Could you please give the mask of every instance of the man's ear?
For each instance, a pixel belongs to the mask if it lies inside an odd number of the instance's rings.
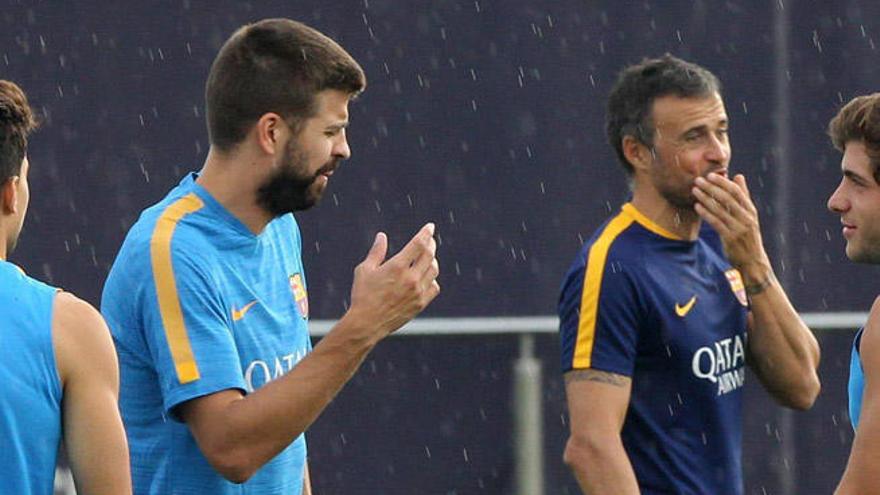
[[[5,215],[13,214],[17,213],[18,207],[17,194],[18,196],[18,185],[20,180],[20,176],[12,176],[2,183],[0,187],[0,210]]]
[[[632,165],[635,170],[645,170],[653,163],[654,159],[653,150],[631,135],[625,135],[622,140],[622,147],[623,153],[628,162]]]
[[[287,128],[281,116],[273,112],[269,112],[262,115],[255,125],[252,132],[256,133],[257,144],[262,151],[267,154],[273,155],[277,152],[278,144],[281,140],[282,133],[286,131]]]

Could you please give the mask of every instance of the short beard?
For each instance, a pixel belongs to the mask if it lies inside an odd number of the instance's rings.
[[[312,187],[320,175],[335,168],[337,163],[335,160],[322,167],[314,175],[304,175],[303,170],[306,166],[306,159],[297,149],[292,139],[284,153],[280,167],[257,191],[257,203],[274,217],[297,211],[305,210],[313,206],[320,200],[323,190],[318,190]]]
[[[305,210],[317,203],[319,197],[310,191],[310,187],[314,182],[316,177],[303,177],[297,169],[285,167],[279,170],[264,183],[257,191],[257,202],[274,217],[297,211]]]
[[[674,208],[680,211],[690,213],[695,213],[695,206],[698,201],[692,190],[690,185],[682,189],[675,189],[671,187],[662,187],[658,188],[659,194]],[[658,158],[655,158],[654,165],[658,167],[668,167],[663,170],[668,171],[669,169],[667,164],[660,162]],[[705,180],[710,173],[716,172],[719,169],[717,168],[706,171],[702,176]]]

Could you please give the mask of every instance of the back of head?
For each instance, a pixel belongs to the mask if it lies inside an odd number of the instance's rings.
[[[38,126],[26,96],[20,87],[11,81],[0,80],[0,184],[4,183],[11,177],[19,175],[21,166],[27,151],[27,141],[29,134]]]
[[[655,99],[665,96],[672,95],[684,98],[693,97],[707,97],[717,93],[721,95],[721,83],[714,74],[700,66],[667,54],[659,58],[645,59],[638,64],[627,67],[622,70],[609,96],[606,115],[606,132],[609,143],[615,150],[619,160],[629,175],[633,175],[634,169],[624,156],[622,142],[625,136],[630,135],[650,148],[653,144],[654,127],[651,117],[652,106]]]
[[[875,93],[868,95],[858,96],[847,103],[829,123],[828,132],[835,147],[843,153],[846,143],[853,141],[859,141],[863,143],[872,167],[874,179],[880,184],[880,93]]]
[[[318,31],[303,24],[289,19],[268,19],[241,27],[225,42],[212,65],[206,86],[206,109],[210,143],[221,151],[229,151],[244,139],[248,131],[265,113],[276,112],[296,129],[301,122],[314,115],[314,96],[327,88],[355,95],[366,87],[365,74],[356,61],[338,44]]]

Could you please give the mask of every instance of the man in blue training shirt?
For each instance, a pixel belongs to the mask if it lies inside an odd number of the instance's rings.
[[[16,84],[0,79],[0,446],[0,493],[53,495],[57,453],[63,440],[79,493],[112,495],[131,493],[127,444],[117,405],[119,377],[116,357],[107,327],[100,315],[92,306],[74,296],[29,277],[18,267],[6,261],[17,243],[29,202],[27,138],[37,125],[25,94]]]
[[[854,98],[842,108],[829,124],[829,134],[835,147],[844,153],[841,163],[842,180],[828,201],[828,208],[840,216],[843,236],[846,240],[846,255],[851,261],[880,265],[880,92]],[[878,475],[880,471],[880,298],[876,298],[866,323],[856,336],[852,351],[849,390],[849,409],[855,436],[845,472],[835,494],[840,495],[863,495],[880,494]]]
[[[104,290],[102,305],[119,354],[122,381],[120,403],[131,447],[132,472],[136,494],[311,494],[303,432],[320,414],[378,342],[422,311],[439,293],[434,224],[426,224],[398,254],[386,261],[387,237],[379,232],[365,260],[356,268],[349,310],[313,351],[309,342],[307,285],[300,255],[302,240],[292,212],[309,208],[320,199],[333,173],[350,152],[346,138],[349,101],[366,87],[363,70],[339,45],[312,28],[288,19],[270,19],[242,27],[227,40],[213,63],[206,86],[207,121],[211,146],[202,171],[187,175],[161,202],[145,210],[128,234],[112,268]]]
[[[701,67],[668,55],[624,68],[610,94],[606,120],[608,138],[631,182],[632,200],[606,222],[583,247],[564,280],[559,305],[562,360],[570,418],[570,435],[564,456],[585,494],[688,494],[739,495],[743,493],[741,462],[742,388],[746,363],[750,364],[770,393],[782,404],[802,410],[810,407],[819,391],[817,341],[798,316],[775,277],[761,239],[757,213],[742,175],[730,180],[727,175],[731,152],[728,140],[728,121],[717,77]]]

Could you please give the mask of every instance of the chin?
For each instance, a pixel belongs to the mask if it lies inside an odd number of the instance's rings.
[[[857,263],[874,264],[880,263],[880,252],[872,252],[868,250],[861,249],[849,243],[846,248],[846,256],[852,261]]]
[[[308,205],[308,207],[314,206],[320,202],[323,197],[324,193],[326,189],[326,186],[317,186],[317,184],[314,188],[309,190],[307,195],[306,202]]]

